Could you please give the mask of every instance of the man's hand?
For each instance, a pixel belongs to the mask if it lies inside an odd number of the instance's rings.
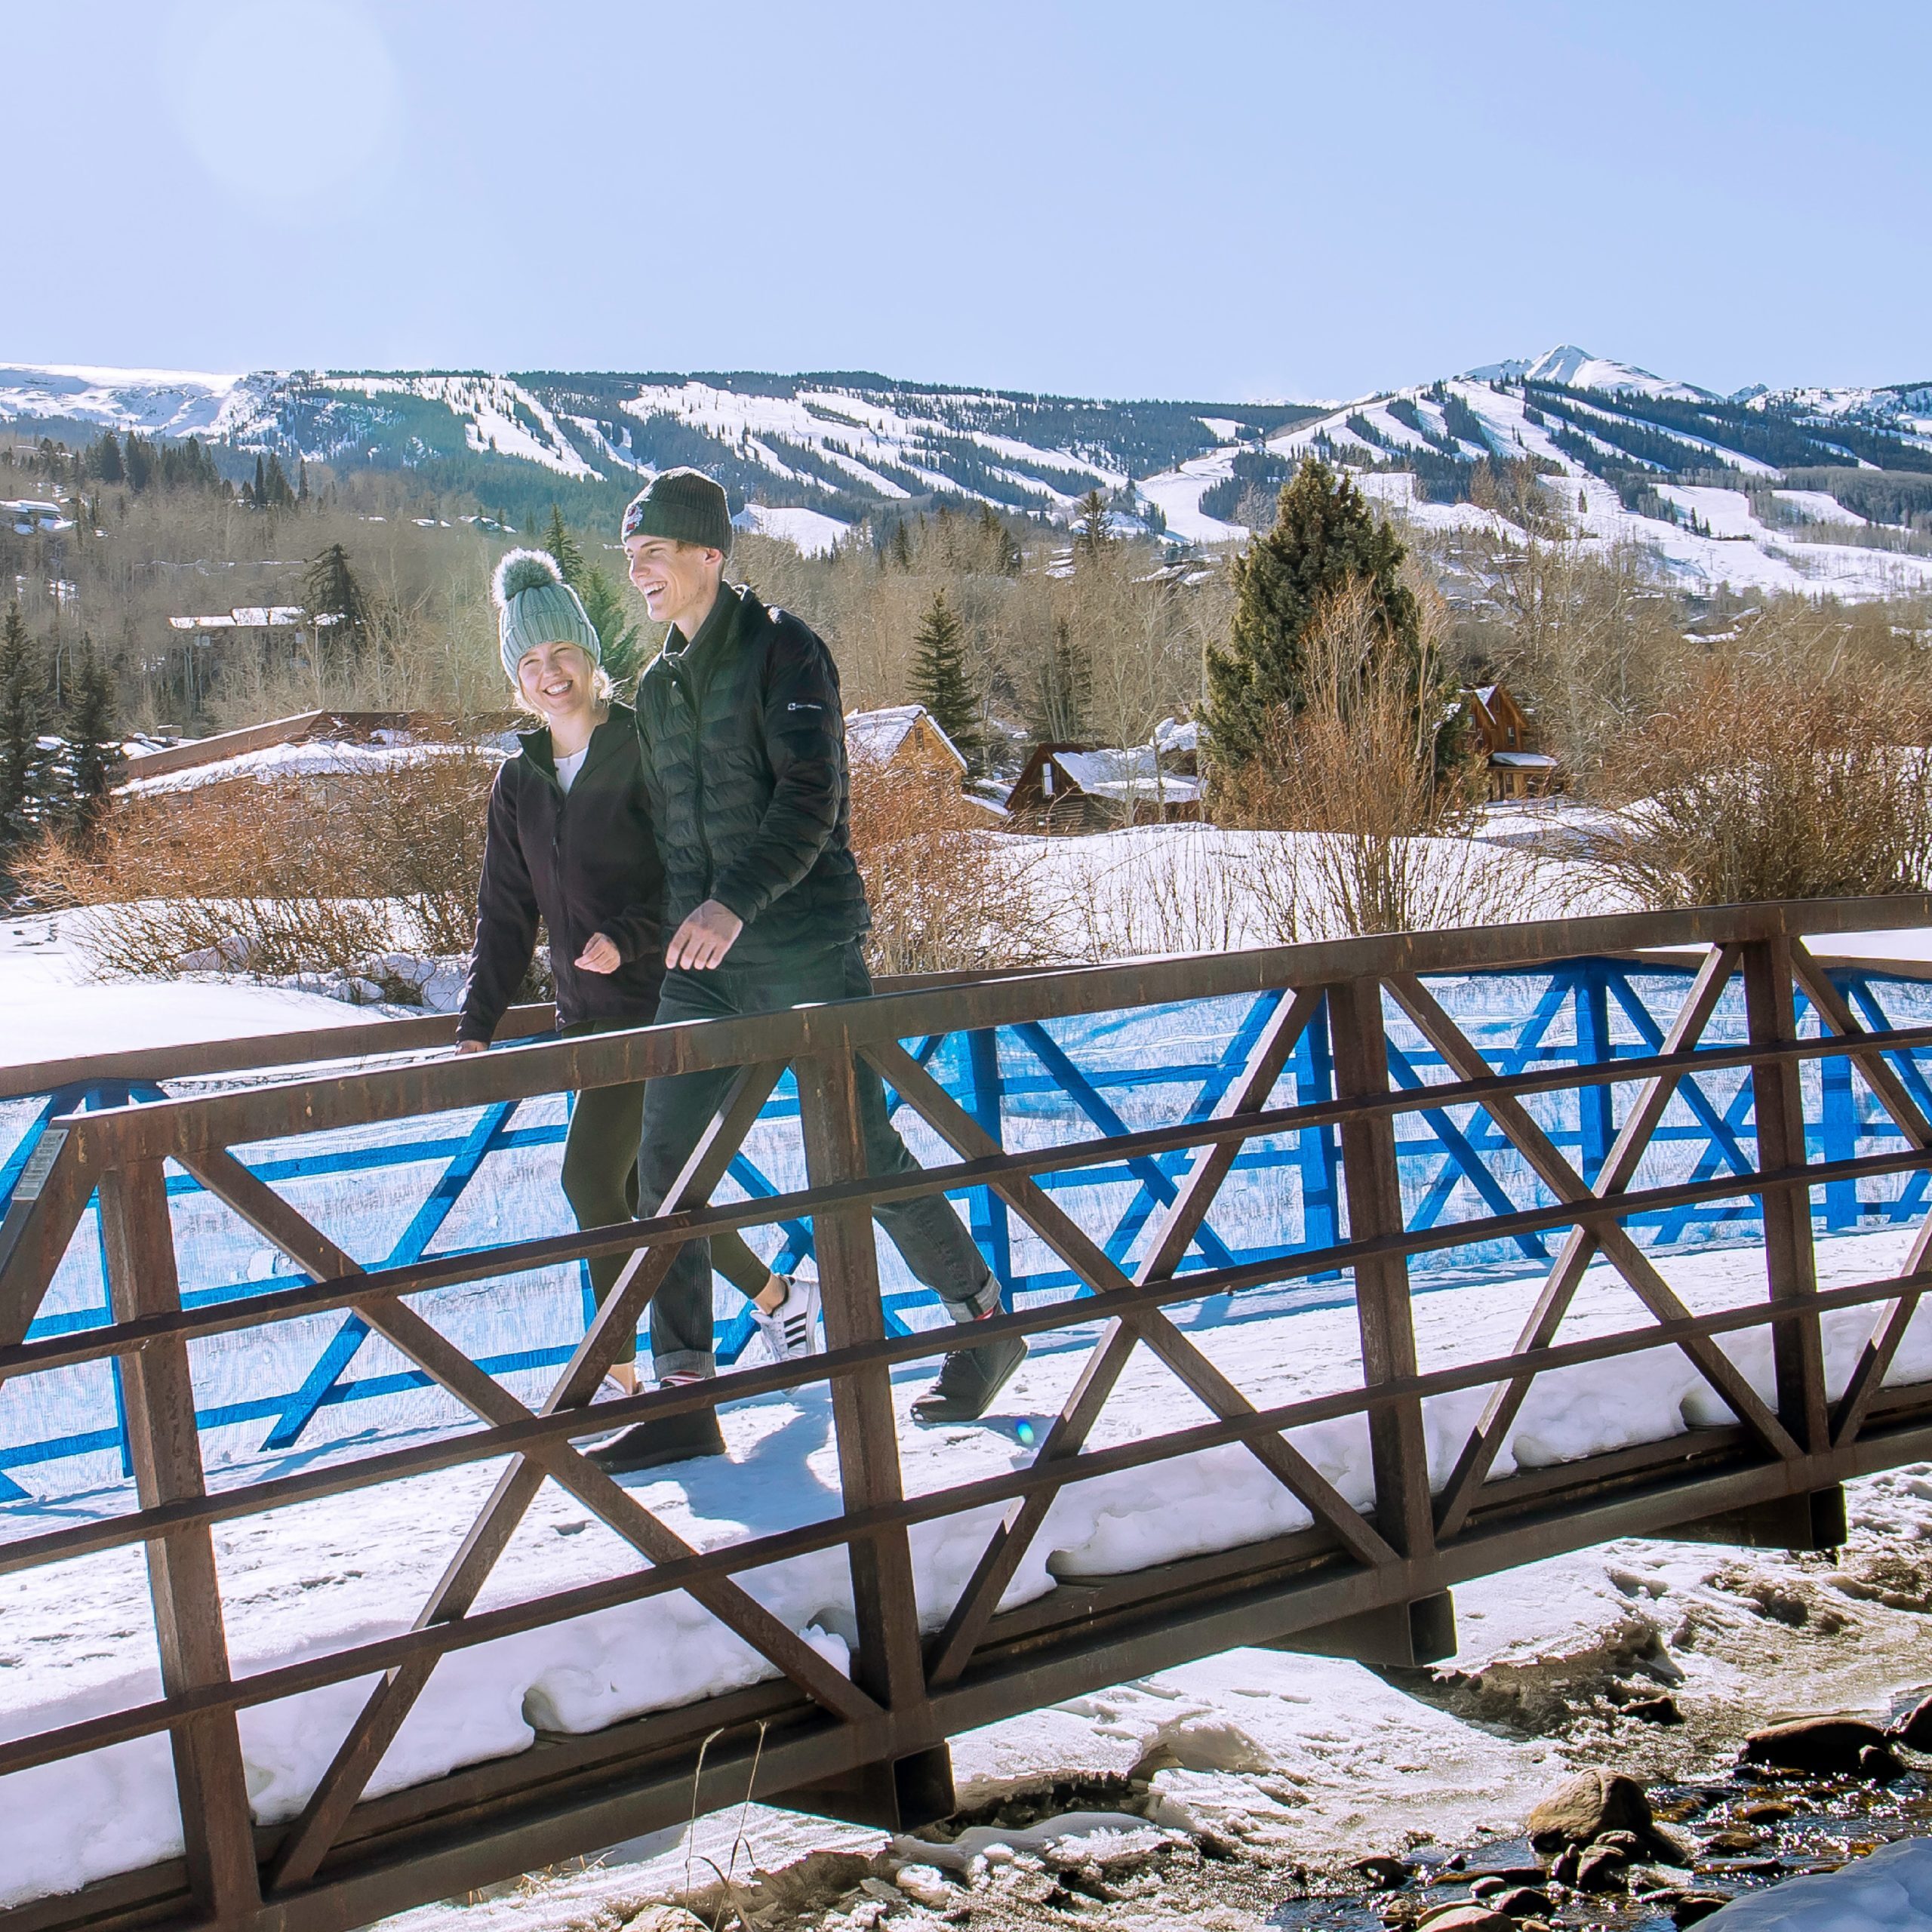
[[[616,971],[623,963],[617,946],[606,935],[600,933],[593,935],[575,961],[579,968],[601,974],[608,974]]]
[[[455,1050],[459,1056],[486,1052],[488,1042],[475,1039],[464,1039],[458,1042]]]
[[[743,921],[718,900],[708,899],[686,918],[672,937],[666,953],[666,966],[674,970],[702,971],[716,968],[724,959],[743,928]]]

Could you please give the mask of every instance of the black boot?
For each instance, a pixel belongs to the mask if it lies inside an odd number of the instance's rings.
[[[974,1420],[983,1415],[995,1397],[1026,1358],[1026,1345],[1023,1337],[1007,1337],[975,1347],[958,1349],[947,1354],[936,1383],[914,1403],[912,1413],[916,1422],[930,1426]]]
[[[607,1474],[623,1474],[663,1465],[725,1454],[725,1447],[715,1410],[709,1407],[651,1419],[637,1423],[587,1454],[586,1460]]]

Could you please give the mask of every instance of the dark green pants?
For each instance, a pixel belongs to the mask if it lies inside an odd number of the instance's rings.
[[[580,1229],[607,1225],[635,1217],[637,1199],[637,1155],[646,1083],[583,1090],[576,1095],[565,1145],[561,1180],[563,1190]],[[770,1270],[735,1230],[710,1238],[711,1265],[749,1298],[764,1288]],[[608,1297],[628,1257],[619,1253],[592,1258],[588,1266],[595,1299],[600,1305]],[[621,1363],[635,1359],[635,1334],[627,1336],[614,1360]],[[572,1033],[617,1029],[590,1026],[568,1029]]]

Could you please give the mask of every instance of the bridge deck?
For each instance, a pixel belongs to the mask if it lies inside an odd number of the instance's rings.
[[[1250,1641],[1407,1662],[1442,1653],[1456,1582],[1626,1532],[1830,1542],[1836,1484],[1932,1451],[1932,1357],[1918,1204],[1932,1149],[1917,1063],[1932,1032],[1857,1014],[1792,935],[1927,920],[1914,902],[1749,909],[1388,940],[1001,980],[748,1020],[531,1047],[473,1060],[377,1068],[50,1118],[0,1235],[0,1398],[112,1362],[131,1484],[85,1480],[12,1508],[0,1547],[0,1601],[62,1657],[2,1719],[0,1818],[45,1875],[11,1882],[3,1932],[203,1923],[268,1932],[344,1927],[743,1796],[884,1820],[945,1809],[947,1735],[1149,1669]],[[356,1263],[267,1148],[700,1063],[750,1069],[691,1171],[684,1211],[639,1224]],[[568,1446],[596,1429],[580,1405],[678,1242],[709,1226],[805,1225],[826,1283],[829,1355],[623,1404],[623,1416],[722,1403],[733,1460],[613,1484]],[[1032,1294],[994,1325],[1035,1338],[1005,1418],[1032,1423],[1033,1444],[992,1427],[921,1433],[904,1416],[933,1346],[882,1305],[869,1205],[894,1185],[976,1190],[1095,1300]],[[898,1044],[1181,1001],[1262,996],[1217,1098],[1059,1134],[1002,1135]],[[1702,940],[1716,944],[1650,1038],[1549,1057],[1485,1056],[1418,976]],[[348,1311],[472,1417],[403,1436],[352,1428],[271,1447],[195,1397],[282,1327]],[[537,1362],[488,1374],[435,1325],[441,1289],[555,1267],[595,1247],[634,1253],[629,1281],[555,1379]],[[1242,1149],[1312,1140],[1316,1162],[1248,1170],[1318,1180],[1324,1141],[1340,1196],[1326,1241],[1217,1253],[1201,1237]],[[183,1308],[183,1195],[169,1177],[189,1177],[300,1269]],[[850,1063],[872,1058],[921,1123],[934,1170],[906,1183],[869,1183],[854,1168]],[[805,1165],[774,1201],[706,1208],[788,1063],[795,1069]],[[34,1327],[96,1192],[109,1315]],[[1761,1246],[1671,1254],[1645,1245],[1672,1216],[1742,1200]],[[1455,1181],[1404,1190],[1397,1136],[1430,1122]],[[1044,1183],[1109,1163],[1145,1210],[1127,1236],[1097,1192]],[[62,1856],[50,1820],[112,1817],[107,1866]],[[1804,1100],[1836,1084],[1850,1121],[1882,1115],[1884,1134],[1807,1134]],[[1487,1281],[1423,1294],[1413,1257],[1489,1258]],[[1844,1193],[1880,1232],[1814,1238]],[[1687,1168],[1668,1134],[1686,1110],[1713,1155]],[[1312,1040],[1327,1095],[1281,1080]],[[1548,1263],[1498,1278],[1492,1257],[1529,1241]],[[1559,1146],[1546,1101],[1562,1092],[1572,1128]],[[146,1684],[125,1671],[143,1644],[160,1657]],[[1705,1032],[1723,1001],[1743,1025]]]

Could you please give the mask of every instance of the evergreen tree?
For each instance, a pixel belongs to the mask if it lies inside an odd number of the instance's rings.
[[[254,471],[251,500],[256,507],[265,507],[268,503],[267,487],[263,455],[258,451],[255,456]]]
[[[566,584],[580,590],[580,582],[586,566],[581,549],[567,529],[559,506],[552,502],[549,520],[542,546],[554,558]]]
[[[977,706],[968,672],[961,624],[942,591],[937,592],[915,637],[915,656],[912,681],[912,693],[970,763],[976,763],[981,743]]]
[[[1404,548],[1386,521],[1378,519],[1353,483],[1312,456],[1281,491],[1278,520],[1272,532],[1254,541],[1232,567],[1238,603],[1228,649],[1211,648],[1208,655],[1206,719],[1215,758],[1228,768],[1263,756],[1278,724],[1299,713],[1307,701],[1303,637],[1324,599],[1355,577],[1366,580],[1382,624],[1398,648],[1409,654],[1419,649],[1418,613],[1414,595],[1398,580]]]
[[[368,616],[365,601],[341,543],[331,544],[310,563],[303,580],[303,593],[307,609],[312,617],[334,616],[339,620],[332,629],[335,637],[353,646],[360,644]]]
[[[155,467],[155,452],[154,445],[130,431],[126,436],[124,460],[127,479],[131,488],[138,494],[146,488]]]
[[[18,602],[14,601],[0,623],[0,876],[5,875],[8,856],[34,835],[45,812],[51,758],[38,742],[44,721],[45,692],[42,675]]]
[[[89,839],[107,806],[111,790],[123,761],[115,724],[112,679],[91,639],[85,636],[76,676],[75,703],[66,724],[71,795],[66,812],[83,841]]]
[[[306,457],[298,457],[298,481],[296,495],[298,504],[309,501],[310,493],[306,475]]]
[[[991,566],[1000,574],[1011,577],[1020,575],[1023,561],[1021,549],[1007,526],[989,504],[982,503],[980,511],[980,528]]]
[[[260,457],[257,457],[257,472],[262,480],[257,484],[258,496],[266,508],[290,509],[294,506],[296,497],[277,454],[272,452],[269,454],[265,475],[262,471]]]
[[[126,475],[118,438],[112,429],[105,431],[92,451],[91,464],[96,475],[103,482],[118,483],[125,481]]]
[[[1105,495],[1097,486],[1081,498],[1074,526],[1075,554],[1090,561],[1098,561],[1112,546],[1115,540],[1109,527],[1109,508]]]

